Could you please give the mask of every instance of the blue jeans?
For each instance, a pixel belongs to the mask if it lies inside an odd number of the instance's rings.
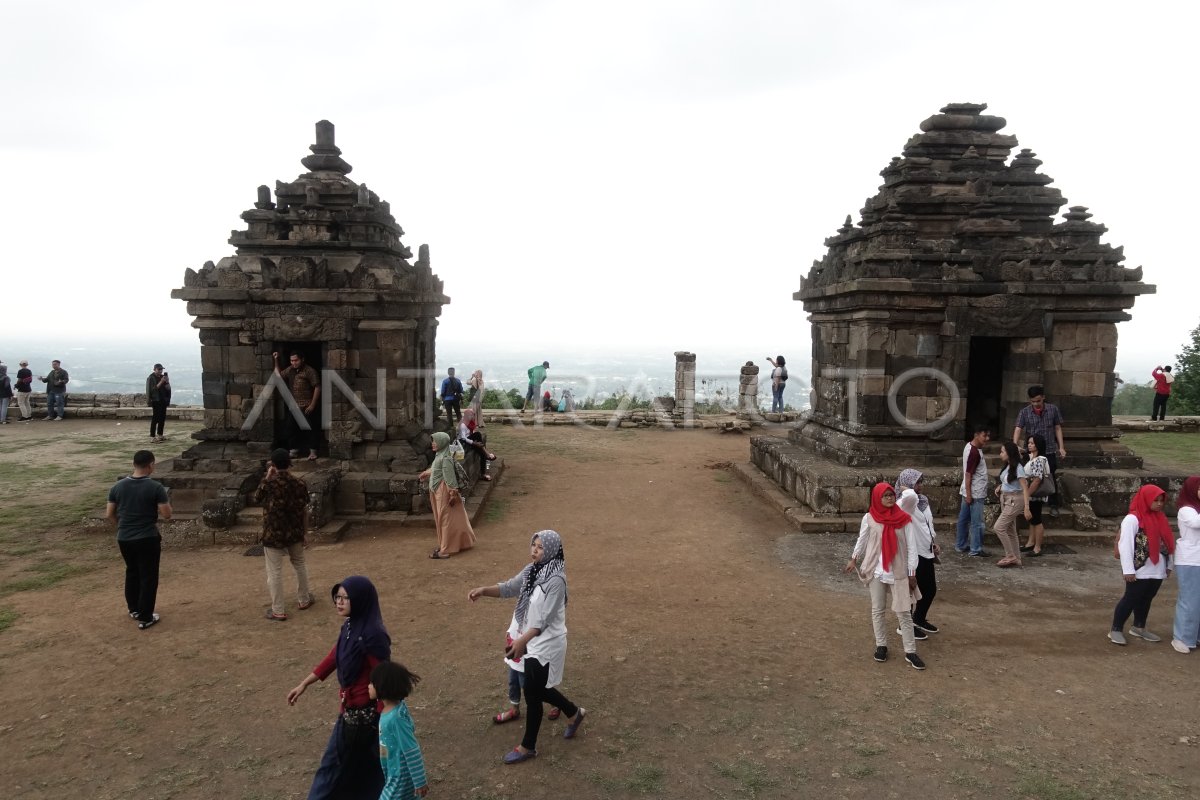
[[[971,552],[976,553],[981,552],[984,529],[983,515],[985,502],[984,498],[975,498],[969,504],[963,496],[957,521],[956,542],[956,548],[960,553],[968,548],[968,523],[969,525],[969,548]]]
[[[508,700],[515,706],[519,706],[524,685],[524,673],[508,667],[507,669],[508,689]]]
[[[783,395],[786,386],[782,384],[778,386],[772,386],[772,412],[783,412],[784,408]]]
[[[1182,642],[1189,647],[1196,647],[1200,636],[1200,566],[1177,565],[1175,571],[1178,587],[1177,603],[1174,617],[1173,638]]]
[[[65,409],[65,393],[61,392],[47,392],[47,417],[63,417]]]

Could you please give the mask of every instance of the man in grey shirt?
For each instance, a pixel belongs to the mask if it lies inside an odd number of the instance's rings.
[[[157,623],[160,618],[154,611],[158,586],[161,551],[161,537],[157,524],[159,517],[170,520],[172,512],[166,488],[160,483],[149,478],[154,471],[155,459],[153,453],[147,450],[138,450],[133,457],[134,473],[117,482],[109,492],[106,513],[107,518],[117,523],[117,543],[126,565],[125,584],[125,598],[130,617],[137,621],[139,629],[145,630]]]

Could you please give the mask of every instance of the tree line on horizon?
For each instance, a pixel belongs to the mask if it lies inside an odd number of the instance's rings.
[[[1200,415],[1200,324],[1190,334],[1189,339],[1183,346],[1171,368],[1175,378],[1171,388],[1171,397],[1168,407],[1169,414],[1184,416]],[[1155,393],[1153,380],[1135,382],[1127,382],[1115,393],[1112,408],[1113,415],[1138,416],[1150,416]]]

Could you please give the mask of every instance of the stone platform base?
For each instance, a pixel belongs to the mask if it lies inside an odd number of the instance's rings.
[[[761,435],[751,437],[751,464],[762,476],[781,493],[780,509],[805,529],[804,522],[812,522],[808,529],[836,530],[838,523],[824,518],[836,516],[851,522],[856,532],[863,513],[869,508],[871,488],[880,481],[893,482],[906,465],[901,463],[859,467],[847,467],[828,460],[805,449],[784,438]],[[1057,518],[1043,517],[1047,527],[1067,528],[1083,531],[1116,530],[1102,518],[1120,519],[1127,512],[1130,498],[1143,483],[1154,483],[1165,489],[1170,499],[1176,497],[1186,474],[1168,470],[1126,469],[1059,469],[1058,478],[1062,512]],[[936,514],[956,516],[959,505],[960,467],[923,467],[925,493],[929,498]],[[992,475],[999,469],[998,458],[989,458]],[[993,498],[989,497],[989,509],[995,514]]]
[[[177,512],[172,520],[159,525],[167,545],[186,546],[214,545],[219,546],[256,544],[262,529],[262,507],[247,506],[240,509],[232,523],[224,527],[214,527],[206,523],[201,512]],[[416,529],[426,532],[436,526],[427,503],[414,512],[392,511],[335,512],[333,518],[308,534],[309,544],[328,544],[368,533],[373,536],[394,534]],[[473,525],[477,525],[482,517],[488,500],[504,471],[502,459],[492,463],[492,481],[476,481],[466,501],[466,508]]]

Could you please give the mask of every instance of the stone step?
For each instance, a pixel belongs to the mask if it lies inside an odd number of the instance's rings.
[[[733,464],[732,471],[749,489],[782,515],[791,525],[803,533],[838,533],[857,534],[861,523],[862,513],[839,514],[815,514],[801,502],[785,492],[751,463]],[[1062,510],[1057,517],[1043,516],[1047,538],[1064,543],[1071,542],[1079,544],[1110,544],[1119,526],[1120,519],[1101,519],[1098,529],[1085,531],[1073,530],[1074,516],[1069,510]],[[958,517],[935,517],[935,529],[942,542],[950,544],[947,549],[952,549]],[[998,545],[998,540],[986,522],[985,543]],[[1018,526],[1020,531],[1028,527],[1025,521],[1020,518]]]

